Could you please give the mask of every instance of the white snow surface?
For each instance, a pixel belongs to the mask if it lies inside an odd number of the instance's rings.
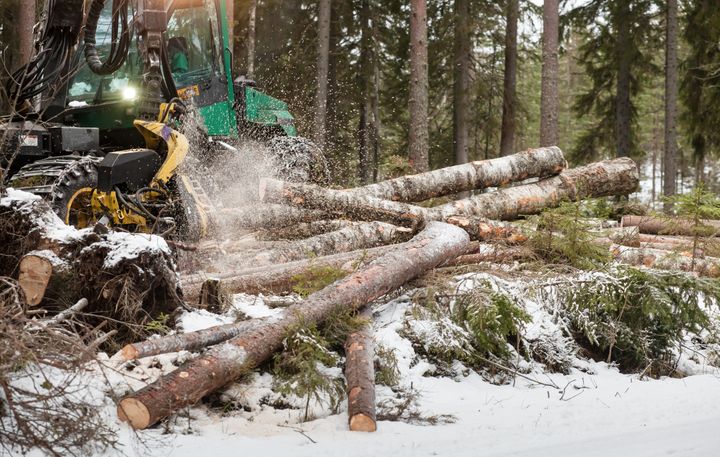
[[[380,420],[376,434],[348,432],[345,403],[335,415],[319,404],[310,405],[313,421],[302,423],[303,412],[297,401],[287,398],[285,408],[278,403],[279,395],[272,390],[272,375],[257,372],[248,380],[228,386],[220,395],[223,401],[240,403],[243,407],[222,413],[219,408],[194,407],[169,422],[170,435],[161,427],[135,433],[117,420],[110,392],[118,394],[144,386],[191,356],[185,352],[144,359],[133,370],[119,360],[101,357],[98,367],[87,373],[106,419],[118,429],[121,448],[97,454],[104,456],[194,457],[199,456],[380,456],[407,457],[421,456],[562,457],[566,456],[631,457],[683,456],[702,457],[717,456],[720,445],[720,407],[720,370],[685,359],[682,363],[693,367],[698,374],[681,379],[641,380],[638,375],[623,374],[606,363],[575,358],[569,375],[546,373],[541,365],[533,363],[527,375],[552,387],[517,378],[513,384],[493,385],[471,370],[458,369],[456,377],[429,377],[432,365],[417,356],[410,341],[400,335],[411,299],[406,295],[374,305],[374,329],[376,344],[395,350],[403,388],[417,390],[422,416],[451,415],[455,422],[432,426]],[[266,307],[261,297],[240,295],[226,316],[217,316],[202,310],[184,314],[181,319],[184,332],[226,322],[237,311],[261,318],[283,312]],[[467,290],[479,282],[523,298],[525,283],[507,281],[484,273],[457,277],[458,290]],[[523,305],[533,318],[526,331],[527,338],[558,332],[546,307],[527,298]],[[394,398],[390,387],[377,386],[378,403]]]

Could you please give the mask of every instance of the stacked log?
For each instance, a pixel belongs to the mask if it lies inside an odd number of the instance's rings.
[[[288,330],[301,322],[306,324],[322,322],[326,316],[344,306],[357,309],[392,290],[401,286],[411,279],[458,255],[465,250],[470,239],[465,232],[452,225],[437,223],[432,223],[402,249],[389,252],[353,274],[309,296],[305,302],[290,307],[280,320],[266,319],[256,328],[208,350],[205,355],[186,363],[175,371],[137,392],[121,400],[118,405],[118,416],[136,429],[143,429],[183,407],[194,404],[207,394],[235,379],[247,370],[265,361],[276,351],[282,347],[282,342]]]

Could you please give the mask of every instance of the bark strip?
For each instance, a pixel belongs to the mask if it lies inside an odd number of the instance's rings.
[[[262,325],[227,342],[212,348],[200,358],[187,362],[175,371],[139,391],[124,398],[118,404],[118,416],[136,429],[144,429],[185,406],[194,404],[204,396],[233,380],[269,358],[273,353],[281,348],[283,339],[290,328],[301,323],[321,323],[327,315],[341,307],[356,309],[401,286],[411,279],[458,255],[465,250],[469,240],[467,234],[459,228],[447,224],[430,223],[425,230],[401,248],[393,250],[374,261],[366,267],[311,295],[306,301],[289,307],[283,318],[277,321],[264,321]]]

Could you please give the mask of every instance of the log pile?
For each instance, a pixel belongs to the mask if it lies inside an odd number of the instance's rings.
[[[555,147],[525,151],[511,156],[466,164],[351,189],[335,189],[268,179],[261,179],[257,206],[222,210],[219,217],[232,240],[205,242],[196,245],[172,244],[198,259],[207,256],[215,272],[184,274],[179,281],[169,248],[162,239],[114,232],[99,227],[53,237],[51,231],[60,221],[53,220],[43,232],[37,220],[48,221],[48,209],[34,199],[26,212],[14,208],[12,214],[30,240],[4,239],[17,256],[11,269],[0,256],[0,273],[18,277],[29,304],[45,306],[62,301],[70,305],[85,297],[88,312],[97,312],[101,303],[136,314],[115,317],[143,323],[136,313],[151,316],[156,309],[171,310],[179,305],[204,307],[216,312],[228,308],[230,294],[293,293],[309,274],[330,272],[332,279],[271,318],[261,318],[127,344],[120,354],[127,361],[182,350],[203,352],[169,374],[118,401],[118,416],[136,429],[146,429],[184,406],[191,405],[271,358],[291,329],[299,325],[321,324],[339,309],[359,310],[385,294],[437,267],[525,259],[529,252],[521,245],[529,238],[513,221],[563,203],[598,197],[628,195],[636,190],[639,179],[636,164],[626,157],[567,170],[562,151]],[[346,343],[349,422],[350,430],[375,431],[372,337],[365,328],[349,335]],[[443,198],[443,204],[432,206],[435,198]],[[72,283],[77,289],[58,286]],[[132,307],[122,300],[134,300]]]

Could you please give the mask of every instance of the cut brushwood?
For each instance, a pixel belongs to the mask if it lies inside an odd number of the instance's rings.
[[[350,431],[373,432],[377,431],[376,416],[375,393],[374,348],[370,323],[351,333],[347,337],[345,344],[346,363],[345,368],[345,377],[347,381],[348,403],[348,417]],[[361,314],[361,317],[371,320],[373,315],[368,306]]]
[[[348,193],[396,201],[413,202],[480,189],[503,186],[510,183],[536,177],[541,178],[559,174],[567,165],[561,150],[555,146],[546,148],[532,149],[509,156],[448,167],[415,175],[405,176],[369,185],[347,190]]]
[[[136,429],[144,429],[185,406],[194,404],[207,394],[236,379],[243,373],[268,359],[276,351],[282,348],[282,341],[293,326],[320,323],[331,313],[343,308],[357,309],[406,283],[411,279],[462,253],[469,242],[467,234],[455,226],[439,223],[430,223],[419,235],[399,249],[393,250],[356,272],[309,296],[306,301],[290,307],[280,320],[265,320],[261,326],[211,349],[201,357],[185,363],[175,371],[139,391],[124,398],[118,403],[118,416]]]

